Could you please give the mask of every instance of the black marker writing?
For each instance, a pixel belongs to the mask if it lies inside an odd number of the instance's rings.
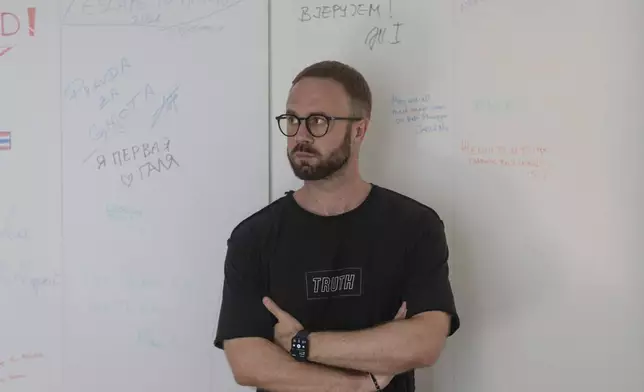
[[[402,25],[402,23],[396,23],[393,25],[396,29],[394,40],[391,44],[396,44],[400,43],[399,36],[399,32],[400,28]]]
[[[171,170],[174,167],[179,167],[179,164],[172,154],[166,153],[163,158],[159,158],[154,162],[147,162],[138,167],[139,177],[142,181],[152,176],[152,173],[160,173]],[[134,180],[134,175],[130,173],[120,175],[120,179],[123,185],[129,188],[131,187]]]
[[[389,35],[393,35],[393,39],[389,41],[385,41],[388,35],[388,28],[374,27],[369,31],[366,37],[364,42],[369,48],[371,51],[378,44],[383,44],[387,43],[393,45],[401,43],[399,36],[400,28],[403,24],[401,23],[396,23],[392,26],[393,34],[389,30]]]
[[[148,162],[143,165],[139,167],[139,171],[141,180],[145,178],[149,178],[152,172],[156,172],[161,173],[161,168],[164,168],[166,171],[172,169],[173,165],[179,167],[180,165],[170,153],[165,154],[165,163],[163,158],[158,158],[156,167],[152,162]]]
[[[334,5],[309,7],[305,6],[301,7],[301,14],[299,18],[300,22],[307,22],[313,19],[329,19],[344,18],[360,16],[376,16],[380,17],[380,4],[336,4]]]
[[[153,143],[143,143],[139,145],[135,145],[112,152],[111,159],[106,159],[105,155],[97,155],[96,160],[98,165],[97,169],[99,170],[107,166],[108,161],[115,166],[122,167],[126,162],[135,161],[140,158],[147,158],[152,155],[160,153],[160,146],[158,141]],[[160,144],[165,152],[170,152],[170,139],[166,139]]]

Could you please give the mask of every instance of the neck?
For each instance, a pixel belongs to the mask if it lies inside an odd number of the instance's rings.
[[[304,208],[316,214],[325,216],[338,215],[347,212],[356,208],[365,200],[371,189],[371,184],[363,180],[357,172],[352,175],[340,172],[328,179],[316,181],[306,181],[302,187],[293,194],[297,202]]]

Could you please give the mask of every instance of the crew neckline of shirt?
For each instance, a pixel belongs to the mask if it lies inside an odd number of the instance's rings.
[[[306,209],[300,205],[294,197],[294,191],[292,190],[288,192],[288,198],[292,206],[297,210],[305,215],[309,216],[315,219],[334,220],[340,219],[344,219],[350,216],[356,215],[365,209],[372,201],[376,195],[378,186],[370,182],[371,188],[365,199],[357,206],[351,210],[345,212],[340,214],[332,215],[320,215]]]

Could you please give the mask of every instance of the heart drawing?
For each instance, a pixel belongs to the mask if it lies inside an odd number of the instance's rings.
[[[133,174],[129,173],[131,174],[125,175],[121,175],[121,179],[122,183],[128,187],[130,187],[133,181]]]

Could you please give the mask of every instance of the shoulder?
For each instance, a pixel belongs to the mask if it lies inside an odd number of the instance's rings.
[[[415,225],[419,225],[427,229],[444,229],[444,223],[441,217],[435,209],[413,198],[388,188],[378,186],[381,202],[384,204],[381,206],[393,216],[397,217],[407,224],[413,223]]]
[[[232,230],[228,241],[245,241],[260,237],[269,231],[288,203],[289,199],[288,192],[287,194],[279,198],[240,221]]]

